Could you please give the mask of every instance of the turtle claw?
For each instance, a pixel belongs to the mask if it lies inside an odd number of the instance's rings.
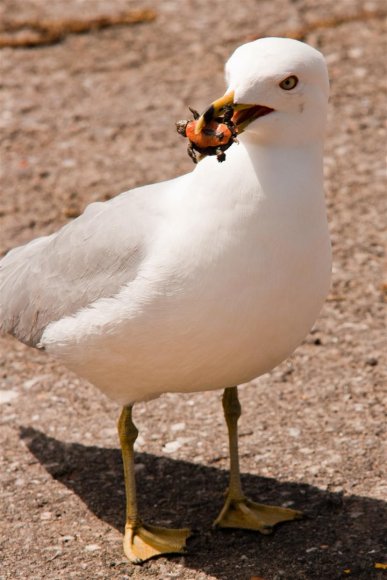
[[[197,120],[200,116],[197,110],[194,109],[190,107],[188,107],[193,116],[194,120]]]

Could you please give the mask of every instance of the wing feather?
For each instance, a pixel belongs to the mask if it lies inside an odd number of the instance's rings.
[[[90,204],[81,216],[68,224],[52,235],[36,239],[25,245],[11,250],[0,262],[0,331],[12,334],[26,344],[36,346],[45,328],[49,323],[75,313],[100,298],[113,296],[134,278],[146,251],[147,246],[160,222],[161,202],[164,183],[126,192],[107,202]]]

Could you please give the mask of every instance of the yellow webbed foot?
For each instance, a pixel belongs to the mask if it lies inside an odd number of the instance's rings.
[[[228,497],[223,508],[214,523],[214,526],[229,528],[238,528],[258,531],[263,534],[269,534],[273,531],[273,526],[279,523],[302,518],[302,512],[286,508],[260,504],[253,502],[246,498],[235,500]]]
[[[191,535],[191,531],[187,528],[179,529],[173,529],[165,528],[144,524],[140,524],[133,526],[127,524],[125,528],[125,534],[123,544],[125,554],[130,561],[136,564],[140,564],[149,559],[162,554],[175,553],[184,553],[186,545],[186,539]]]

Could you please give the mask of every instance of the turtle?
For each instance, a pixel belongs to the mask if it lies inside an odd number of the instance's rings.
[[[196,134],[196,123],[200,116],[196,110],[190,107],[189,108],[193,116],[193,120],[181,120],[176,123],[177,132],[190,140],[187,150],[188,154],[195,164],[206,156],[211,155],[217,157],[218,162],[223,162],[226,158],[225,151],[235,142],[237,142],[237,129],[232,119],[234,113],[232,105],[224,108],[224,114],[220,117],[214,118],[208,121],[200,132]]]

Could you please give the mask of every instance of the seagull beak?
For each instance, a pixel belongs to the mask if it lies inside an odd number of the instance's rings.
[[[199,134],[208,123],[218,116],[221,116],[224,112],[226,107],[231,106],[234,112],[232,119],[238,130],[238,134],[242,133],[245,129],[252,121],[273,111],[274,109],[264,106],[259,105],[235,103],[234,98],[234,91],[229,91],[223,96],[212,103],[199,118],[196,123],[195,130],[195,134]]]

